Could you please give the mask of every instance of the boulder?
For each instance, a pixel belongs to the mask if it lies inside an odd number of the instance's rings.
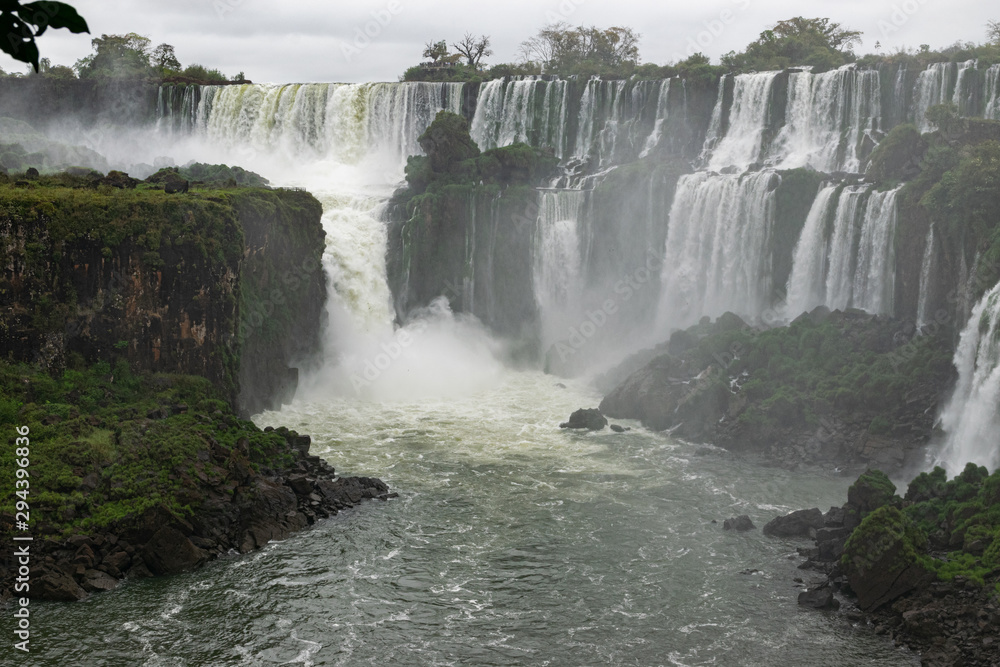
[[[815,531],[824,526],[824,520],[822,512],[817,508],[796,511],[784,516],[773,519],[764,526],[763,533],[770,536],[781,537],[811,537],[815,535]]]
[[[604,429],[608,424],[608,420],[603,416],[600,410],[595,408],[587,409],[581,408],[571,414],[569,421],[560,424],[560,428],[579,429],[584,429],[592,431],[596,431]]]
[[[176,573],[191,570],[197,567],[207,560],[208,556],[205,552],[197,548],[185,535],[175,528],[164,526],[157,531],[143,549],[142,558],[146,565],[153,574],[158,575]]]
[[[99,181],[100,184],[122,189],[135,189],[140,180],[132,178],[126,173],[119,171],[111,170],[104,178]]]
[[[840,605],[839,601],[834,597],[832,589],[827,586],[804,591],[798,595],[798,605],[805,606],[816,609],[827,610],[834,610],[839,609]]]
[[[77,584],[73,578],[62,572],[56,571],[49,571],[32,583],[32,596],[41,599],[60,601],[76,601],[84,599],[87,595],[86,591]]]
[[[189,190],[189,181],[179,177],[177,178],[167,180],[164,184],[164,192],[168,194],[183,193],[187,193]]]
[[[848,506],[856,511],[862,519],[870,513],[892,501],[896,488],[885,473],[872,469],[862,474],[848,490]]]
[[[748,515],[740,515],[740,516],[728,519],[725,520],[723,526],[724,530],[747,531],[755,529],[755,527]]]
[[[848,540],[841,563],[848,582],[858,598],[858,606],[865,611],[870,611],[889,603],[933,578],[919,560],[927,545],[927,538],[913,522],[892,505],[886,505],[876,510],[866,517]]]

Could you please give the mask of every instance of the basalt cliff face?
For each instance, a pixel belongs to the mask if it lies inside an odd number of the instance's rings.
[[[55,371],[65,367],[70,357],[80,356],[85,363],[124,357],[134,370],[200,375],[214,382],[243,413],[253,413],[288,400],[294,391],[297,363],[304,363],[317,348],[326,288],[320,261],[324,236],[319,203],[305,192],[248,189],[168,195],[161,191],[82,189],[25,181],[0,186],[0,313],[0,345],[9,361],[38,362]]]

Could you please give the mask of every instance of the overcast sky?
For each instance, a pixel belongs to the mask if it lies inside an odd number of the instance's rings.
[[[92,35],[137,32],[150,38],[153,44],[172,43],[183,66],[198,63],[231,76],[241,71],[256,82],[360,81],[394,81],[409,66],[420,61],[424,42],[435,40],[457,41],[466,31],[491,36],[494,54],[486,64],[515,61],[519,44],[545,24],[562,19],[573,25],[628,26],[640,33],[642,62],[671,63],[699,49],[717,62],[721,54],[743,48],[776,21],[794,16],[826,17],[865,34],[859,53],[873,52],[878,41],[882,52],[925,44],[940,48],[958,41],[984,41],[987,20],[1000,18],[996,2],[980,0],[839,0],[835,2],[795,2],[788,0],[724,0],[627,2],[623,0],[504,0],[500,2],[381,0],[275,2],[260,0],[171,0],[164,2],[112,0],[70,0],[89,23]],[[72,35],[63,30],[52,30],[39,39],[41,53],[55,64],[71,64],[91,52],[90,35]],[[23,71],[24,66],[0,53],[0,68]]]

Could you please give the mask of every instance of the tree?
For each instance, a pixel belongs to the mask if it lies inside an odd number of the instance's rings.
[[[494,52],[489,48],[490,40],[489,36],[483,35],[477,38],[470,33],[465,33],[463,39],[451,46],[462,56],[466,58],[468,66],[473,69],[478,69],[482,58],[491,56]]]
[[[31,64],[36,72],[39,70],[39,51],[35,40],[43,34],[47,28],[66,29],[75,34],[90,32],[86,22],[72,6],[61,2],[39,1],[22,4],[17,0],[1,0],[0,5],[0,33],[7,36],[0,40],[0,50],[8,54],[16,60]]]
[[[860,43],[861,32],[846,29],[826,18],[805,19],[801,16],[779,22],[765,31],[741,53],[731,52],[722,57],[723,64],[734,70],[776,70],[798,65],[810,65],[820,69],[829,69],[851,62],[855,59],[852,49],[855,44]]]
[[[1000,21],[994,20],[987,21],[987,37],[990,42],[996,46],[1000,46]]]
[[[546,72],[564,74],[591,73],[619,73],[620,70],[633,68],[639,61],[638,44],[640,35],[627,27],[614,27],[603,29],[580,26],[573,28],[562,22],[543,27],[538,34],[522,43],[520,50],[523,61],[538,63]]]
[[[80,60],[74,66],[81,78],[122,77],[132,77],[149,76],[153,74],[149,49],[150,38],[134,33],[123,35],[110,35],[104,34],[99,38],[92,39],[92,43],[95,53]]]
[[[425,48],[422,54],[423,57],[430,58],[432,62],[436,63],[448,55],[448,49],[446,40],[442,40],[437,42],[429,42],[425,44]]]
[[[175,54],[175,48],[169,44],[164,43],[157,46],[152,53],[151,58],[151,64],[162,73],[169,71],[180,71],[182,67]]]

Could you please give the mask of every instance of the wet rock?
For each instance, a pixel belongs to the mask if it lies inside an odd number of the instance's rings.
[[[798,595],[798,605],[823,610],[834,610],[839,609],[840,605],[839,601],[835,598],[832,590],[828,586],[804,591]]]
[[[587,409],[581,408],[571,414],[569,421],[560,424],[560,428],[579,429],[584,429],[592,431],[602,430],[608,425],[608,421],[602,414],[600,410],[595,408]]]
[[[784,516],[775,518],[766,524],[762,530],[765,535],[780,537],[812,537],[817,529],[822,528],[824,524],[822,512],[817,508],[796,511]]]
[[[153,536],[143,549],[142,557],[145,564],[153,574],[160,575],[188,571],[197,567],[207,560],[208,556],[205,552],[198,548],[181,532],[171,527],[162,527]]]
[[[32,589],[33,597],[57,601],[75,601],[84,599],[87,595],[86,591],[65,573],[57,571],[50,571],[32,583]]]
[[[748,515],[740,515],[740,516],[724,520],[723,526],[724,530],[733,530],[741,532],[755,529],[755,527]]]
[[[613,432],[620,433],[626,432],[632,429],[629,427],[624,427],[620,425],[616,424],[610,424],[610,428]]]

